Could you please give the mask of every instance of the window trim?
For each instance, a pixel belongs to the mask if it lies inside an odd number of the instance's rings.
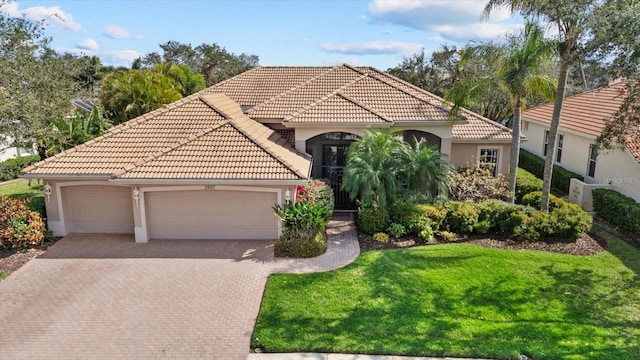
[[[554,162],[560,165],[564,146],[564,134],[558,132],[556,136],[556,149]],[[542,153],[543,157],[547,156],[549,141],[549,130],[544,130],[543,145],[543,149]]]
[[[543,143],[543,156],[547,156],[548,147],[549,137],[549,132],[548,130],[544,130]]]
[[[495,176],[500,173],[501,165],[502,165],[503,151],[503,146],[495,146],[488,144],[486,145],[480,145],[477,147],[476,158],[476,162],[482,164],[481,159],[481,154],[482,150],[497,150],[497,157],[495,166],[494,175]]]

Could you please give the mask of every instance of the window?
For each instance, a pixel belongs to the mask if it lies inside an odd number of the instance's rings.
[[[594,177],[595,173],[596,164],[597,152],[596,146],[592,144],[589,149],[588,170],[587,175],[590,177]]]
[[[498,170],[499,156],[499,149],[481,148],[479,151],[479,163],[482,165],[489,166],[494,176],[496,175]]]
[[[561,133],[558,137],[557,143],[556,158],[556,162],[560,163],[561,161],[563,146],[563,136]]]
[[[563,144],[564,135],[560,134],[558,136],[556,150],[556,162],[560,163],[561,161],[562,156]],[[545,131],[544,134],[543,155],[544,156],[548,155],[547,154],[549,141],[549,131]]]

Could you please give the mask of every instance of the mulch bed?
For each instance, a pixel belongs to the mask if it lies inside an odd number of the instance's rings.
[[[45,252],[46,249],[40,248],[36,248],[18,251],[17,252],[5,249],[0,248],[0,271],[1,271],[8,275],[15,271],[32,259]]]
[[[569,243],[555,242],[557,243],[537,242],[517,242],[507,238],[501,238],[497,236],[479,235],[470,235],[461,237],[452,242],[460,242],[472,244],[484,247],[512,250],[536,250],[581,256],[593,255],[605,250],[607,245],[606,240],[594,233],[587,233],[575,242]],[[382,249],[401,248],[442,243],[446,243],[435,238],[428,242],[414,236],[406,236],[388,243],[380,243],[373,240],[372,236],[362,233],[358,233],[359,242],[361,251]]]

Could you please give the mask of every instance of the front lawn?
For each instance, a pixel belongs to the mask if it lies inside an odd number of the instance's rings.
[[[607,251],[587,257],[532,251],[513,251],[484,248],[468,244],[446,244],[405,249],[365,252],[351,265],[332,272],[302,275],[282,274],[270,276],[251,344],[267,352],[333,352],[430,356],[451,356],[514,359],[523,353],[535,359],[640,359],[640,251],[606,233],[609,243]]]
[[[36,180],[31,180],[31,185],[29,185],[29,180],[23,179],[13,181],[0,183],[0,196],[8,196],[13,198],[26,199],[31,199],[29,206],[30,209],[43,215],[44,211],[44,202],[43,185]]]

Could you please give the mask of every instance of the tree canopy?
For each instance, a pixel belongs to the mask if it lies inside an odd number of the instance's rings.
[[[190,44],[181,43],[177,41],[169,41],[159,46],[162,50],[162,54],[155,52],[150,53],[142,57],[138,64],[141,67],[153,67],[162,63],[170,63],[187,66],[195,72],[203,75],[207,87],[225,80],[259,65],[259,56],[242,53],[238,55],[229,52],[224,48],[215,43],[209,44],[204,43],[194,47]]]

